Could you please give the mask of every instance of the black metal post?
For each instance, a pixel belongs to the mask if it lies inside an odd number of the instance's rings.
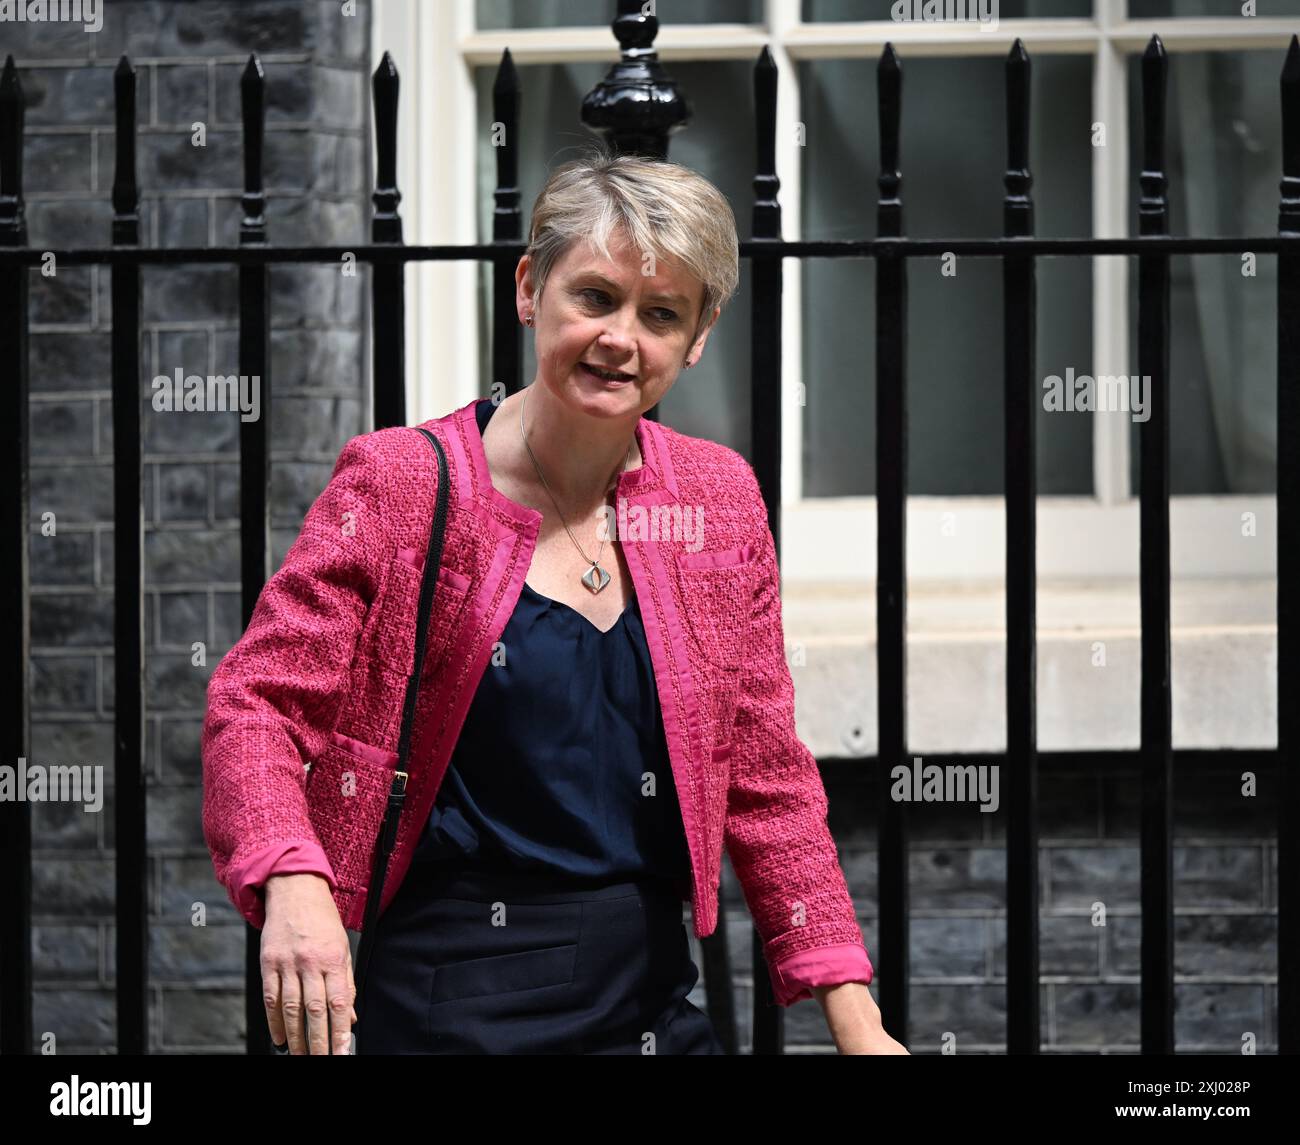
[[[880,1010],[885,1027],[899,1042],[908,1043],[910,965],[907,804],[892,799],[892,770],[906,763],[906,503],[907,473],[906,330],[907,275],[905,259],[886,252],[876,262],[876,423],[878,773],[880,806],[878,891],[880,925],[874,969],[879,977]],[[877,222],[879,237],[901,238],[903,231],[900,164],[901,66],[892,44],[886,44],[877,69],[879,130],[881,161]]]
[[[780,520],[782,424],[781,370],[782,262],[780,258],[755,258],[751,264],[753,289],[751,303],[751,461],[762,490],[779,561],[781,546]],[[752,236],[755,241],[780,242],[781,212],[775,156],[778,71],[768,48],[764,46],[754,68],[757,167],[753,182],[755,197],[752,215]],[[784,1010],[775,1005],[761,939],[755,928],[751,938],[753,983],[753,1054],[781,1054],[784,1040]]]
[[[0,372],[9,382],[2,388],[9,410],[2,464],[4,496],[0,501],[2,535],[9,538],[7,607],[0,609],[0,647],[10,667],[3,735],[3,764],[14,766],[27,755],[30,741],[30,692],[29,455],[28,269],[15,267],[0,274]],[[25,800],[0,800],[0,860],[7,875],[0,882],[0,943],[5,953],[0,963],[0,1053],[26,1055],[33,1051],[31,895],[31,804]],[[27,242],[22,186],[25,98],[12,55],[8,55],[0,79],[0,248],[25,247]]]
[[[118,1054],[137,1055],[148,1052],[147,962],[148,950],[148,878],[144,749],[144,543],[140,341],[141,279],[138,264],[111,267],[112,326],[111,349],[114,480],[115,803],[115,849]],[[138,190],[135,171],[136,73],[124,54],[114,73],[116,120],[112,237],[114,246],[139,246]]]
[[[1142,804],[1141,815],[1141,1038],[1143,1054],[1174,1053],[1172,844],[1173,828],[1172,804],[1169,495],[1169,256],[1160,252],[1139,255],[1138,372],[1143,386],[1149,381],[1149,419],[1140,425],[1140,548]],[[1165,164],[1165,101],[1168,60],[1158,36],[1153,36],[1142,58],[1144,157],[1140,180],[1139,223],[1141,235],[1167,235],[1168,229]]]
[[[259,419],[240,422],[241,616],[245,628],[271,571],[270,526],[270,471],[271,409],[269,289],[269,268],[265,264],[239,267],[239,324],[238,341],[239,375],[260,380]],[[252,54],[241,78],[241,102],[244,143],[244,192],[242,198],[241,248],[264,246],[267,241],[263,179],[263,141],[265,117],[265,78],[259,56]],[[247,1053],[268,1055],[272,1053],[264,1006],[260,960],[261,931],[245,923],[245,1009]]]
[[[1003,319],[1005,430],[1004,456],[1007,665],[1006,675],[1007,765],[1010,775],[1007,844],[1007,1050],[1014,1054],[1038,1053],[1040,1037],[1038,913],[1038,855],[1036,725],[1036,469],[1035,430],[1038,391],[1036,383],[1036,276],[1034,256],[1009,253],[1003,259]],[[1016,40],[1006,63],[1008,162],[1005,176],[1004,233],[1008,238],[1029,237],[1035,232],[1028,150],[1032,67],[1020,39]]]
[[[1284,1054],[1300,1053],[1300,992],[1297,988],[1296,961],[1300,953],[1300,849],[1293,832],[1300,819],[1300,706],[1295,701],[1300,695],[1300,522],[1300,340],[1300,253],[1292,252],[1278,255],[1277,334],[1277,544],[1278,754],[1280,788],[1278,806],[1278,1052]],[[1282,169],[1279,234],[1300,238],[1300,38],[1293,35],[1281,77],[1282,119]]]

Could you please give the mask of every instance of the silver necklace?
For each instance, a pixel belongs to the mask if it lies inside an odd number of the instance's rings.
[[[591,566],[580,577],[581,583],[594,594],[598,593],[611,582],[610,573],[598,563],[605,542],[602,537],[596,561],[587,557],[570,528],[526,439],[524,428],[524,414],[529,388],[525,388],[521,408],[520,426],[521,430],[521,438],[538,474],[544,485],[569,536],[582,557]],[[630,446],[621,472],[626,470],[632,454]]]

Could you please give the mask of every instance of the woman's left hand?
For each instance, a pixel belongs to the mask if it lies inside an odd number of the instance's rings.
[[[840,1054],[901,1054],[910,1056],[910,1051],[884,1031],[879,1009],[865,984],[858,982],[848,982],[829,987],[814,987],[812,992],[824,1010],[830,1032]]]

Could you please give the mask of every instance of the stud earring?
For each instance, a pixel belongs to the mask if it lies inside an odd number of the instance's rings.
[[[534,320],[533,314],[529,313],[524,320],[526,326],[532,327]]]

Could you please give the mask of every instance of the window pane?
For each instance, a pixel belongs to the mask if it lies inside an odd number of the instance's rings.
[[[991,14],[999,20],[1022,18],[1090,18],[1093,13],[1093,0],[976,0],[901,0],[903,7],[899,8],[899,0],[802,0],[802,19],[807,22],[824,21],[869,21],[894,19],[895,9],[904,15],[916,12],[951,10],[955,14],[986,21]]]
[[[477,27],[482,30],[496,30],[512,28],[531,29],[554,27],[611,25],[617,13],[617,0],[475,0]],[[759,23],[763,20],[762,0],[656,0],[655,10],[661,25],[711,23]],[[611,47],[616,50],[618,45],[611,36]]]
[[[939,259],[909,259],[908,333],[909,423],[909,491],[920,494],[1000,494],[1003,482],[1002,311],[1001,269],[997,259],[958,259],[955,276],[943,276]],[[944,60],[910,60],[905,63],[901,157],[905,231],[916,237],[970,238],[1001,235],[1005,161],[1004,62],[993,57]],[[805,492],[812,497],[874,492],[874,263],[870,260],[805,260],[804,265]],[[874,237],[879,160],[874,61],[816,61],[801,65],[802,114],[805,124],[803,234],[806,239]],[[1091,234],[1090,59],[1071,55],[1034,59],[1031,154],[1038,235],[1055,237]],[[1091,265],[1086,258],[1038,260],[1038,377],[1084,367],[1091,359]],[[1039,487],[1042,494],[1078,494],[1092,491],[1091,418],[1053,416],[1040,409],[1037,422]]]
[[[1245,275],[1242,255],[1198,255],[1170,259],[1171,490],[1176,494],[1276,492],[1276,256],[1260,255],[1254,260],[1253,275]],[[1284,52],[1266,51],[1174,54],[1169,60],[1167,154],[1170,234],[1191,236],[1276,235],[1281,172],[1279,82]],[[1138,234],[1136,206],[1142,147],[1140,58],[1130,59],[1130,109],[1131,233]],[[1137,259],[1130,262],[1130,373],[1137,374]],[[1132,425],[1132,488],[1139,489],[1138,424]]]
[[[1194,17],[1264,19],[1300,14],[1300,0],[1257,0],[1255,17],[1242,17],[1243,0],[1129,0],[1129,13],[1131,18]]]
[[[667,69],[695,109],[694,121],[670,140],[669,158],[701,173],[717,185],[731,204],[742,239],[749,235],[755,161],[751,63],[746,61],[673,62]],[[660,419],[685,433],[709,438],[749,453],[750,298],[748,260],[742,258],[740,287],[718,321],[696,366],[679,374],[676,384],[659,405]],[[606,75],[607,63],[523,66],[518,68],[522,91],[520,181],[523,233],[526,240],[533,202],[551,169],[576,156],[581,148],[597,140],[580,122],[581,99]],[[478,68],[475,73],[478,103],[479,241],[490,241],[496,159],[488,128],[495,68]],[[481,271],[480,337],[482,393],[490,383],[490,268]],[[524,382],[531,382],[537,369],[532,336],[525,331]]]

